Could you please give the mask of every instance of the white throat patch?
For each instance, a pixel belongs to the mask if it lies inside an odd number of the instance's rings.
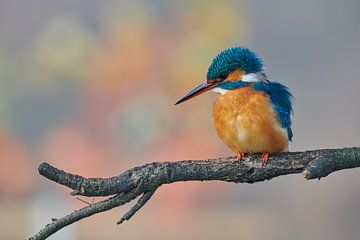
[[[221,93],[219,94],[223,95],[229,90],[225,89],[222,89],[218,87],[214,88],[211,90],[216,93]]]

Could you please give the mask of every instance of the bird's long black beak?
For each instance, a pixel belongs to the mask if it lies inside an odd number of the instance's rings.
[[[202,83],[189,92],[184,96],[178,100],[175,104],[176,105],[188,100],[205,92],[216,87],[219,84],[213,83],[209,83],[206,81]]]

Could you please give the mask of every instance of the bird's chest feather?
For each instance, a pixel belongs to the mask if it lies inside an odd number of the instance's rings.
[[[271,104],[270,98],[264,92],[255,90],[250,86],[227,91],[225,94],[219,94],[214,102],[213,115],[213,124],[219,136],[229,148],[236,152],[280,152],[288,149],[288,140],[285,129],[282,129]]]

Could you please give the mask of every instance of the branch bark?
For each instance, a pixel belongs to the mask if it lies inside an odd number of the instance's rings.
[[[141,195],[137,203],[116,223],[120,224],[131,217],[147,203],[157,189],[162,185],[182,181],[210,181],[215,180],[238,183],[251,183],[264,181],[282,175],[301,173],[307,179],[312,179],[324,177],[333,172],[344,169],[360,167],[360,147],[352,148],[315,150],[302,152],[288,152],[271,155],[268,163],[262,164],[261,155],[256,154],[247,156],[243,161],[237,161],[235,157],[222,158],[205,160],[188,160],[173,162],[156,162],[133,168],[117,176],[109,178],[85,178],[56,168],[47,163],[41,163],[38,169],[40,174],[48,179],[72,189],[71,195],[94,196],[109,196],[108,199],[89,205],[59,219],[54,219],[30,239],[34,240],[45,239],[62,228],[89,216],[123,205]]]

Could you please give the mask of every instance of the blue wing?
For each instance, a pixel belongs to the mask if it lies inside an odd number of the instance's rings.
[[[293,112],[292,103],[293,96],[292,95],[287,87],[279,83],[275,82],[271,82],[267,83],[255,83],[255,89],[261,91],[265,91],[270,97],[272,103],[277,114],[277,116],[280,122],[281,126],[287,129],[288,138],[291,142],[293,135],[291,128],[291,116]]]

